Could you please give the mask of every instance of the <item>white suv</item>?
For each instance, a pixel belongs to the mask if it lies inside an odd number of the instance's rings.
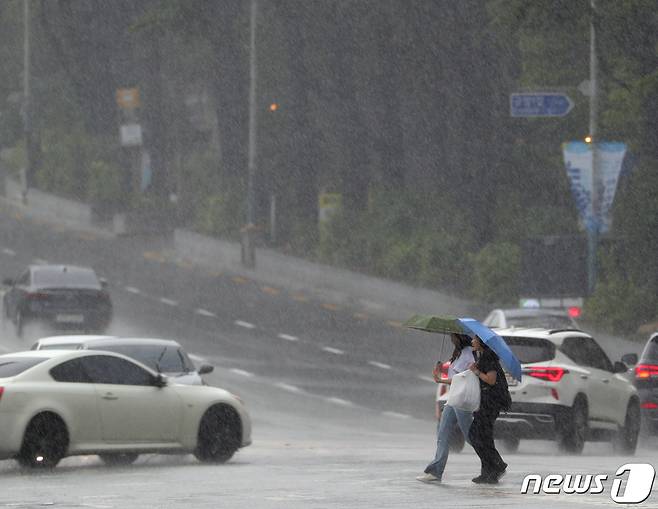
[[[580,453],[586,440],[595,441],[611,440],[619,453],[630,454],[635,452],[640,426],[640,402],[637,390],[624,374],[629,369],[621,362],[612,363],[598,343],[589,335],[578,330],[564,329],[496,329],[505,340],[522,364],[523,372],[522,383],[507,377],[512,400],[512,408],[498,417],[495,427],[495,437],[502,440],[507,451],[517,450],[521,439],[555,439],[565,452]]]

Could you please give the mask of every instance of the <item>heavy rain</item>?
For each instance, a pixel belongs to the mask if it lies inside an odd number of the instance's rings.
[[[84,508],[330,508],[530,506],[537,503],[560,507],[616,506],[619,502],[658,508],[655,479],[658,413],[658,1],[643,0],[1,0],[0,25],[0,507]]]

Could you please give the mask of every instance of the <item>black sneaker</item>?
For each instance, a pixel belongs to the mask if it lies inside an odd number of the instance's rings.
[[[472,483],[473,482],[477,484],[497,484],[498,482],[498,478],[496,474],[481,474],[481,475],[477,477],[472,479]]]

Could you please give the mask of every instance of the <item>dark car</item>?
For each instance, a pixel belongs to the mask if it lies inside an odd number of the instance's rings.
[[[26,324],[36,322],[52,329],[91,332],[103,332],[109,324],[112,316],[112,305],[106,282],[98,277],[92,268],[65,265],[31,265],[16,279],[4,279],[3,284],[10,287],[3,297],[3,308],[4,318],[14,323],[17,336],[22,337]]]
[[[634,369],[634,382],[640,396],[641,402],[641,409],[643,425],[642,430],[649,434],[658,434],[658,332],[655,332],[649,339]]]

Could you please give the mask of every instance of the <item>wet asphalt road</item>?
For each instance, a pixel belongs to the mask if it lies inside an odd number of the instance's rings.
[[[426,380],[435,360],[449,356],[447,343],[441,348],[440,336],[407,331],[381,317],[318,300],[311,292],[293,293],[228,273],[213,273],[169,260],[165,238],[108,238],[34,223],[0,210],[0,276],[16,276],[28,263],[41,262],[91,265],[109,280],[116,318],[110,333],[177,338],[195,357],[210,360],[218,369],[207,378],[211,384],[223,386],[244,397],[254,420],[254,445],[240,452],[227,466],[199,466],[192,457],[143,456],[134,467],[113,469],[102,466],[95,457],[67,458],[54,472],[36,475],[20,471],[12,461],[0,462],[0,507],[247,507],[369,507],[436,506],[443,497],[458,498],[463,506],[490,506],[492,496],[501,496],[510,507],[528,507],[534,496],[518,494],[523,475],[529,472],[613,471],[627,460],[613,457],[607,444],[589,444],[584,457],[555,456],[553,443],[523,443],[519,454],[511,455],[510,472],[501,486],[475,490],[470,481],[478,466],[472,451],[453,456],[450,467],[455,477],[444,486],[426,486],[414,480],[433,452],[433,406],[434,384]],[[613,503],[603,496],[552,496],[551,505],[573,507]],[[8,330],[0,342],[0,348],[11,351],[29,347],[30,341],[17,340]],[[649,442],[635,460],[653,461],[656,450]]]

